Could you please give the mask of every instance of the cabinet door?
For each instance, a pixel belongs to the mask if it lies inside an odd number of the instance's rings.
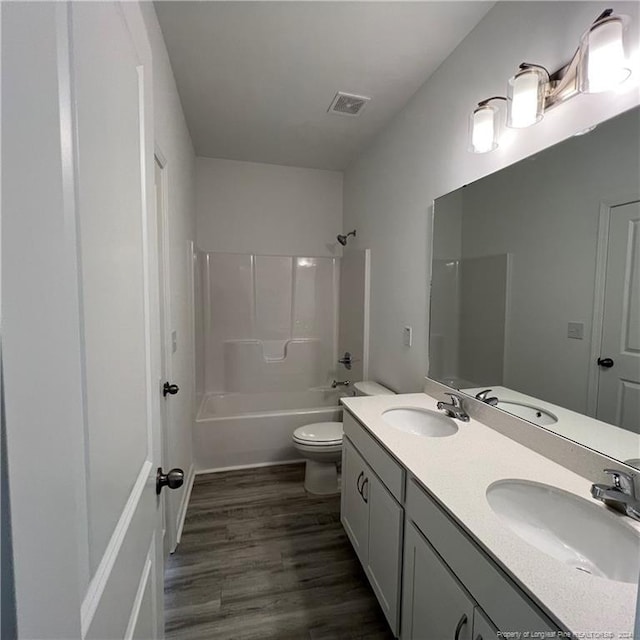
[[[475,607],[473,621],[473,640],[498,640],[498,634],[497,630],[480,607]]]
[[[404,560],[402,640],[471,640],[473,621],[474,603],[416,527],[409,521],[406,528]]]
[[[369,511],[369,506],[361,493],[361,487],[367,474],[373,475],[364,461],[347,438],[344,438],[343,444],[342,463],[341,504],[341,521],[350,540],[362,564],[366,567],[368,552]]]
[[[362,492],[369,505],[369,527],[368,560],[366,566],[367,574],[393,633],[397,636],[399,629],[399,605],[402,533],[403,525],[403,509],[374,473],[366,473]]]

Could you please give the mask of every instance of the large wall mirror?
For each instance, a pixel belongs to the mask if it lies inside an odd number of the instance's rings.
[[[640,469],[640,109],[636,108],[566,141],[435,200],[434,214],[429,377],[472,395],[488,390],[481,398],[500,408]]]

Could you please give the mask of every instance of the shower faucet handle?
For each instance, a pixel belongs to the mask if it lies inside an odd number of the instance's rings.
[[[352,355],[350,352],[346,351],[343,357],[338,360],[338,363],[344,365],[347,370],[351,370],[353,361],[352,359]]]

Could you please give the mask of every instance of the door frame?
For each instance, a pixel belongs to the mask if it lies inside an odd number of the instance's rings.
[[[164,351],[163,357],[164,369],[161,373],[163,380],[173,381],[173,370],[171,328],[172,324],[171,293],[171,269],[169,231],[170,226],[168,188],[169,183],[168,172],[168,162],[157,141],[154,142],[154,181],[155,177],[156,163],[160,170],[160,184],[161,206],[159,211],[156,206],[158,261],[158,275],[162,274],[162,287],[158,287],[159,319],[161,328],[165,333],[160,338],[161,347]],[[162,493],[163,507],[163,518],[164,536],[169,538],[166,546],[171,554],[177,546],[176,515],[172,510],[170,494],[167,490]],[[166,470],[171,468],[169,450],[169,439],[171,415],[171,404],[168,398],[163,398],[164,405],[161,415],[161,435],[162,467]]]
[[[609,231],[611,216],[611,212],[613,208],[640,200],[640,191],[636,191],[601,201],[597,237],[596,260],[592,322],[591,345],[588,369],[587,402],[586,414],[596,420],[600,372],[597,361],[601,354],[604,315],[605,289],[607,270]]]

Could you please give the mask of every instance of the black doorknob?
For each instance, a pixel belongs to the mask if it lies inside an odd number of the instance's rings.
[[[597,363],[600,367],[606,368],[610,368],[614,366],[614,362],[613,359],[606,357],[608,358],[598,358]]]
[[[182,469],[176,468],[172,469],[166,474],[163,472],[162,467],[158,467],[156,479],[156,493],[158,496],[161,492],[163,487],[167,486],[171,489],[176,489],[182,486],[184,481],[184,473]]]
[[[179,387],[175,384],[170,384],[169,382],[165,382],[163,388],[163,395],[165,398],[168,394],[173,395],[177,394],[179,391]]]

